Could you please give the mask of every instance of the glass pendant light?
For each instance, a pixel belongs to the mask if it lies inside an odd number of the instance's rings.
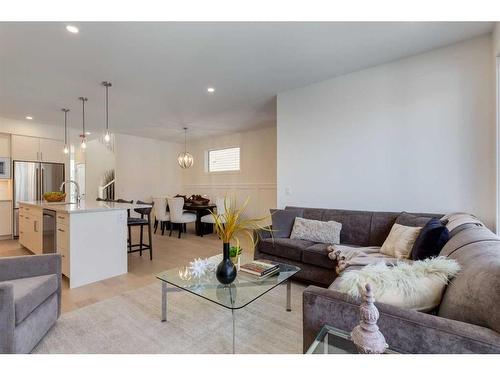
[[[106,129],[104,137],[104,142],[109,143],[111,139],[111,135],[109,131],[109,117],[108,98],[108,88],[112,86],[111,82],[103,81],[102,84],[105,88],[105,93],[106,91],[105,98],[105,102],[106,122]]]
[[[87,144],[85,128],[85,102],[88,101],[88,98],[84,97],[79,97],[79,101],[80,99],[82,102],[82,134],[80,135],[81,139],[81,148],[86,150]]]
[[[184,152],[179,153],[177,160],[181,168],[185,169],[189,168],[193,165],[194,159],[192,155],[188,152],[187,151],[187,127],[184,127],[185,137],[185,148]]]
[[[65,144],[63,150],[64,154],[68,154],[69,153],[69,149],[67,139],[67,113],[71,110],[64,108],[62,110],[64,113],[64,142]]]

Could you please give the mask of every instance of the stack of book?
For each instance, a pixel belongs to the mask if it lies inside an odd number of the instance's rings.
[[[257,260],[240,266],[240,270],[249,274],[251,274],[260,278],[264,278],[275,274],[279,272],[279,264],[268,261],[263,261]]]

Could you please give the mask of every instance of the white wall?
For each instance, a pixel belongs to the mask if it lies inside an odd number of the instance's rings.
[[[188,144],[188,151],[193,154],[195,162],[192,168],[182,171],[184,186],[184,192],[189,195],[194,194],[205,194],[212,198],[225,195],[234,196],[239,204],[243,203],[246,198],[250,197],[246,215],[255,217],[269,215],[269,208],[276,207],[276,126],[271,126],[265,128],[199,140]],[[208,173],[205,169],[205,155],[208,150],[216,148],[233,147],[240,147],[240,171],[225,173]]]
[[[87,142],[87,147],[85,151],[86,174],[85,179],[85,198],[90,201],[95,201],[98,196],[98,188],[102,185],[104,177],[107,172],[116,168],[116,161],[115,154],[98,139]]]
[[[492,36],[485,36],[476,39],[280,94],[277,103],[278,129],[278,207],[290,204],[317,207],[397,211],[401,210],[434,212],[467,211],[475,213],[493,228],[495,222],[496,200],[494,79],[492,61]]]
[[[152,196],[164,196],[178,193],[182,188],[182,184],[179,166],[177,164],[177,156],[181,149],[180,144],[151,139],[120,134],[115,134],[116,178],[116,188],[115,192],[116,198],[151,201]]]

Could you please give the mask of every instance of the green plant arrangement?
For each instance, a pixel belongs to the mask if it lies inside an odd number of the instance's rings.
[[[241,247],[237,246],[231,246],[230,249],[229,253],[231,258],[235,258],[241,255],[242,251],[243,251]]]
[[[261,224],[267,217],[257,218],[245,218],[242,216],[249,202],[249,198],[247,198],[241,207],[237,207],[235,197],[230,198],[224,197],[224,213],[215,213],[211,211],[214,221],[214,225],[215,231],[223,243],[223,260],[218,266],[216,272],[217,279],[223,284],[230,284],[236,277],[237,270],[230,257],[231,251],[231,242],[235,242],[234,251],[237,257],[241,252],[239,236],[242,235],[248,236],[253,246],[255,246],[255,242],[253,234],[253,230],[270,230]]]

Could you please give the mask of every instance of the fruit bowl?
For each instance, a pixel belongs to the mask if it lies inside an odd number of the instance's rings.
[[[65,200],[66,194],[62,192],[46,192],[48,193],[44,193],[43,198],[48,202],[61,202]]]

